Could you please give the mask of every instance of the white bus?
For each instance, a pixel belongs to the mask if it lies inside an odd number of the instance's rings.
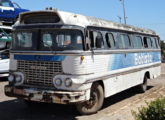
[[[106,98],[120,92],[132,87],[137,86],[141,92],[145,92],[147,89],[147,80],[152,79],[160,75],[161,56],[160,52],[159,37],[154,31],[121,24],[76,14],[55,10],[48,10],[46,11],[40,11],[28,12],[20,14],[18,22],[14,26],[12,45],[10,59],[10,68],[9,85],[5,85],[5,92],[7,96],[21,98],[28,102],[33,101],[64,104],[76,104],[78,111],[82,114],[91,114],[96,112],[101,109],[105,98]]]

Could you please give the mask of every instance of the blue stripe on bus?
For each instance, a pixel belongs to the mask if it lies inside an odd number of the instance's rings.
[[[119,54],[114,54],[110,55],[109,59],[109,63],[108,68],[109,71],[114,70],[130,67],[141,65],[143,65],[156,62],[160,62],[161,60],[161,56],[160,52],[147,52],[143,53],[135,53]]]
[[[64,61],[66,57],[67,56],[58,56],[44,55],[14,55],[14,59],[19,60],[35,61]]]

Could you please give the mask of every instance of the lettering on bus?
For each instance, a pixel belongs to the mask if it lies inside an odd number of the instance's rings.
[[[152,62],[152,58],[153,58],[151,54],[149,53],[142,53],[138,54],[136,53],[134,54],[135,60],[135,65],[140,65],[150,63]]]

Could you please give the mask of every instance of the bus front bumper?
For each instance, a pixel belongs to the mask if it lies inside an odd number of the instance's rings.
[[[78,92],[71,92],[59,91],[47,90],[32,88],[19,88],[7,85],[5,87],[5,94],[10,97],[15,97],[27,100],[34,101],[50,103],[67,104],[73,103],[77,103],[87,101],[87,98],[90,98],[88,97],[87,96],[90,91],[89,90]]]

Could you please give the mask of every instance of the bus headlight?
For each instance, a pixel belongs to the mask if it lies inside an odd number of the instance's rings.
[[[15,78],[15,79],[17,83],[21,82],[22,78],[20,75],[17,75]]]
[[[13,82],[14,80],[14,76],[13,75],[9,75],[8,80],[9,82]]]
[[[72,85],[72,80],[70,78],[66,78],[65,81],[65,86],[67,87],[71,87]]]
[[[23,84],[24,80],[24,74],[21,72],[14,72],[15,78],[15,85],[18,86]]]
[[[55,81],[55,85],[57,86],[61,86],[62,84],[62,80],[59,78],[58,77]]]

